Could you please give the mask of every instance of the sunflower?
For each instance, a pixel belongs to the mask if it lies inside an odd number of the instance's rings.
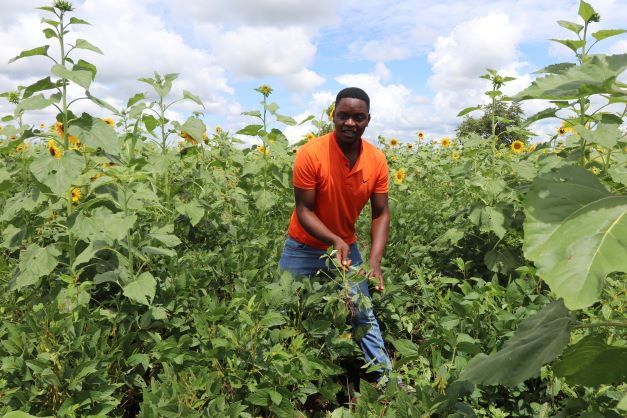
[[[81,146],[81,142],[77,137],[70,135],[69,134],[68,139],[70,143],[70,149],[77,150],[79,150]]]
[[[49,140],[48,143],[48,151],[51,156],[55,158],[59,159],[62,157],[63,153],[57,146],[55,140]]]
[[[273,90],[270,86],[266,85],[263,85],[255,89],[257,91],[261,93],[264,97],[268,97],[272,92]]]
[[[216,134],[219,135],[222,133],[222,128],[220,126],[216,126],[215,129]]]
[[[407,148],[410,150],[414,149],[413,148],[413,144],[411,143],[407,143]]]
[[[44,129],[45,127],[45,123],[40,123],[39,126],[40,129]]]
[[[269,147],[266,147],[262,145],[261,145],[257,147],[258,152],[262,154],[268,155],[269,153]]]
[[[72,202],[76,202],[80,199],[81,195],[81,192],[79,188],[75,187],[71,189],[71,200]]]
[[[110,126],[113,127],[115,127],[115,123],[113,119],[110,117],[105,118],[101,119]]]
[[[591,172],[596,175],[599,175],[600,173],[600,169],[597,167],[593,166],[591,169]]]
[[[59,137],[62,138],[64,137],[64,127],[62,123],[57,121],[54,124],[51,128],[54,132],[56,132]]]
[[[391,138],[390,141],[390,146],[395,147],[399,145],[399,140],[398,142],[397,138]]]
[[[451,145],[451,141],[450,138],[446,137],[444,137],[440,142],[443,148],[447,148]]]
[[[20,144],[16,147],[16,151],[17,153],[21,153],[24,149],[24,144],[22,143]]]
[[[525,145],[523,141],[519,140],[514,140],[510,146],[511,151],[517,154],[522,153],[525,149]]]
[[[461,155],[458,151],[454,151],[451,155],[452,159],[455,160],[459,160],[461,156]]]
[[[310,132],[306,134],[306,137],[307,141],[310,141],[316,138],[315,134],[314,134]]]
[[[424,131],[423,133],[422,131],[417,133],[417,138],[420,140],[424,140],[425,136]]]
[[[406,176],[406,171],[404,168],[400,168],[394,172],[394,180],[396,184],[402,184]]]
[[[182,130],[180,134],[181,137],[185,139],[185,141],[191,144],[197,144],[197,142],[190,134],[183,130]]]

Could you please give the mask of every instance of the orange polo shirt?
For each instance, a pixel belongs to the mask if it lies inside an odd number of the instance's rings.
[[[349,170],[349,162],[336,142],[334,132],[307,142],[300,148],[296,156],[293,171],[293,185],[301,189],[316,190],[315,213],[326,227],[349,244],[356,242],[355,224],[360,213],[373,193],[387,193],[389,173],[385,156],[380,150],[362,138],[360,155],[353,168]],[[301,225],[294,209],[288,230],[288,235],[301,243],[321,249],[327,249],[329,245],[311,236]]]

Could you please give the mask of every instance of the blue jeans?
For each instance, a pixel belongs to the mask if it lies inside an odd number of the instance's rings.
[[[353,335],[357,336],[357,330],[365,330],[365,335],[357,340],[368,365],[379,364],[385,365],[385,369],[380,369],[376,371],[379,381],[387,369],[388,375],[391,370],[391,363],[382,338],[379,326],[373,311],[368,288],[368,279],[358,281],[350,281],[349,298],[357,294],[362,295],[353,304],[354,308],[351,317],[351,323],[353,330]],[[320,271],[334,275],[325,264],[325,259],[320,258],[326,251],[303,244],[288,236],[278,265],[282,271],[288,271],[295,277],[299,275],[303,276],[312,277]],[[351,261],[351,266],[357,267],[364,262],[355,243],[350,245],[349,257]],[[367,307],[364,306],[363,297],[367,298]]]

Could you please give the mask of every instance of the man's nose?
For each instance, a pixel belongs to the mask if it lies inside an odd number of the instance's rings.
[[[346,123],[344,124],[351,126],[356,125],[356,124],[355,120],[351,117],[349,117],[346,121]]]

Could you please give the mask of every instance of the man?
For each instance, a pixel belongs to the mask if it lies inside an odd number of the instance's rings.
[[[369,259],[370,277],[376,281],[375,290],[384,292],[384,279],[381,272],[381,260],[387,240],[390,217],[388,203],[388,169],[385,154],[361,138],[370,120],[368,95],[360,88],[350,87],[340,91],[336,98],[333,120],[335,128],[331,133],[311,141],[302,146],[297,154],[293,171],[295,206],[290,222],[287,239],[279,264],[280,268],[296,275],[312,276],[321,270],[326,272],[325,260],[320,258],[331,245],[335,249],[339,265],[346,269],[350,266],[359,267],[363,262],[356,243],[355,224],[364,205],[370,200],[372,213],[371,236],[371,247]],[[351,319],[354,336],[358,327],[364,327],[367,331],[358,341],[367,363],[385,365],[377,373],[377,382],[392,368],[371,304],[355,302],[355,314]],[[358,294],[369,299],[368,280],[361,280],[351,284],[351,296]]]

